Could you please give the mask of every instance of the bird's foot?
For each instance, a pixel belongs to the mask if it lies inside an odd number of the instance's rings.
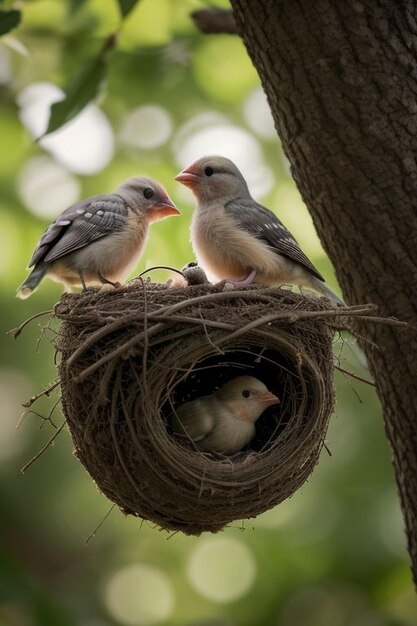
[[[116,289],[122,287],[122,284],[119,282],[114,282],[108,279],[101,274],[99,272],[98,277],[103,286],[109,285],[113,288]]]
[[[113,291],[116,289],[116,284],[110,283],[106,283],[102,285],[99,290],[99,293],[103,293]],[[120,286],[120,283],[117,284]]]
[[[241,280],[226,279],[219,284],[224,283],[224,290],[231,290],[242,286],[246,286],[252,284],[256,276],[256,270],[252,270],[247,277]]]

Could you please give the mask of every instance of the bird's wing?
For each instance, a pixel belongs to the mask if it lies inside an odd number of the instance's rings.
[[[320,280],[324,282],[324,279],[305,254],[301,250],[296,240],[289,231],[282,223],[273,212],[250,199],[239,198],[225,203],[225,212],[236,221],[239,227],[259,239],[265,243],[276,252],[303,266],[310,272]]]
[[[50,262],[62,257],[71,252],[83,247],[100,238],[123,229],[127,221],[127,206],[124,200],[116,194],[98,195],[75,204],[64,211],[53,224],[49,226],[42,236],[36,247],[29,263],[30,268],[41,261]]]
[[[177,434],[182,435],[186,434],[195,442],[201,441],[214,429],[214,418],[210,410],[208,403],[203,401],[208,399],[207,398],[195,400],[182,405],[175,410],[174,421],[174,429]]]

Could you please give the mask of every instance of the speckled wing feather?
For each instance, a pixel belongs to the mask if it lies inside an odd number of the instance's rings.
[[[300,248],[296,240],[273,212],[252,200],[239,198],[225,203],[225,212],[235,220],[242,229],[261,240],[278,253],[300,264],[320,280],[324,282],[324,279]]]
[[[215,422],[211,409],[212,409],[210,400],[207,396],[187,403],[177,408],[173,417],[173,421],[174,431],[180,435],[187,435],[195,442],[201,441],[213,430]]]
[[[42,261],[50,262],[62,257],[67,254],[83,247],[105,236],[122,230],[126,224],[128,208],[124,200],[116,194],[98,195],[75,204],[64,211],[57,219],[44,233],[37,245],[29,264],[29,268]]]

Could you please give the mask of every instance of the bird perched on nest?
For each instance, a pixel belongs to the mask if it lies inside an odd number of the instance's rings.
[[[255,423],[267,407],[277,404],[279,400],[277,396],[270,392],[263,382],[252,376],[241,376],[233,379],[211,394],[195,399],[176,408],[172,420],[173,431],[176,435],[190,438],[200,450],[230,455],[239,452],[255,436]]]
[[[176,176],[176,180],[189,187],[197,198],[198,204],[193,216],[191,231],[191,241],[199,264],[214,280],[224,280],[235,285],[247,285],[255,281],[264,286],[278,286],[287,283],[311,287],[328,297],[334,304],[341,305],[345,304],[324,284],[324,278],[300,249],[295,239],[274,213],[256,202],[251,196],[246,182],[241,173],[232,161],[221,156],[202,157]]]
[[[104,284],[119,286],[137,263],[145,245],[150,223],[179,213],[166,191],[157,181],[143,177],[136,177],[125,181],[111,194],[94,196],[73,205],[61,213],[54,223],[45,231],[37,245],[28,266],[34,268],[17,292],[17,298],[28,298],[46,275],[54,281],[63,284],[66,291],[71,292],[74,285],[81,285],[85,290],[87,285]]]

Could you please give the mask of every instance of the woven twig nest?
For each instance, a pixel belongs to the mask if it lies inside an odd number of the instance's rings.
[[[205,531],[217,531],[233,520],[253,517],[287,498],[306,481],[317,463],[334,403],[332,341],[336,319],[340,320],[341,309],[335,310],[325,298],[301,295],[286,290],[251,287],[237,291],[224,291],[214,285],[201,285],[177,289],[138,281],[114,292],[65,295],[55,309],[56,316],[62,321],[56,347],[61,354],[60,371],[63,407],[77,456],[93,478],[101,491],[125,512],[154,522],[164,528],[195,535]],[[213,391],[223,383],[243,373],[257,376],[282,402],[268,409],[257,422],[255,435],[246,454],[231,458],[198,451],[192,443],[176,439],[170,431],[170,415],[176,406]],[[361,313],[360,308],[346,308],[343,315]]]

